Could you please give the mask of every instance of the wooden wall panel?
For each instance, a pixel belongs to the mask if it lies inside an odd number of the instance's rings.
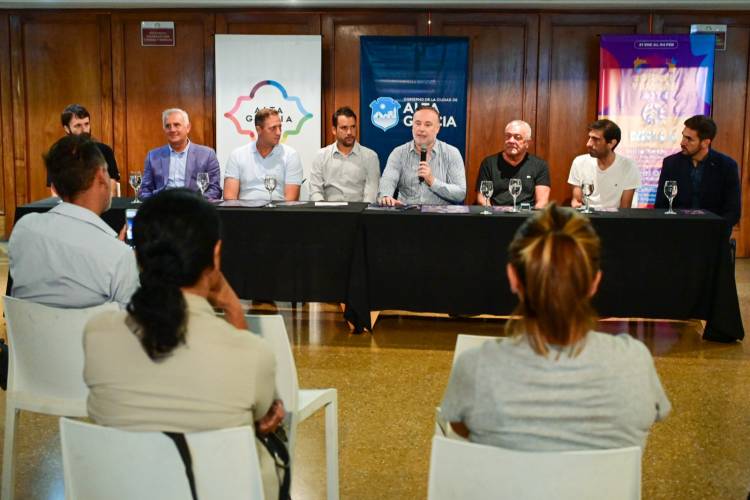
[[[567,176],[572,157],[585,151],[586,125],[596,117],[599,33],[646,33],[652,18],[654,32],[684,32],[693,21],[729,24],[729,50],[717,54],[714,115],[720,126],[716,146],[742,163],[743,217],[738,235],[741,256],[750,254],[750,60],[750,16],[746,13],[655,14],[621,13],[457,11],[377,10],[311,10],[273,9],[249,11],[197,10],[123,10],[111,12],[92,10],[0,10],[0,67],[7,69],[0,72],[0,162],[4,168],[0,181],[0,198],[5,200],[5,211],[11,221],[15,206],[47,195],[41,154],[62,134],[58,115],[66,104],[79,101],[91,110],[94,135],[114,146],[125,188],[128,170],[141,170],[146,151],[165,143],[160,121],[161,110],[173,106],[185,107],[191,115],[193,141],[213,145],[215,136],[213,33],[284,34],[323,34],[323,130],[325,143],[333,140],[327,117],[341,104],[359,109],[359,37],[365,35],[457,35],[471,37],[467,163],[470,203],[474,200],[475,177],[482,158],[501,149],[503,124],[517,116],[531,122],[536,140],[532,149],[550,162],[554,200],[569,201]],[[140,47],[139,22],[175,20],[177,33],[177,47]]]
[[[90,111],[92,118],[92,134],[105,139],[109,131],[102,132],[109,122],[104,116],[108,109],[109,91],[106,87],[111,86],[111,76],[107,71],[110,54],[110,39],[107,20],[95,14],[67,13],[31,13],[11,16],[11,57],[15,154],[15,192],[17,204],[21,204],[49,196],[42,156],[53,142],[63,135],[60,114],[66,105],[80,102]]]
[[[320,34],[321,26],[320,13],[295,11],[291,12],[278,12],[260,11],[258,12],[221,12],[216,15],[216,33],[223,34],[284,35],[315,35]]]
[[[12,220],[15,214],[15,187],[13,155],[13,135],[11,89],[9,33],[9,18],[7,14],[0,13],[0,68],[6,68],[5,72],[0,70],[0,168],[2,168],[2,175],[0,175],[0,207],[3,215]],[[8,226],[7,222],[2,226],[6,239],[9,233],[6,229]]]
[[[328,144],[333,141],[330,122],[327,118],[338,108],[345,105],[349,106],[359,114],[360,103],[359,96],[360,74],[360,36],[409,36],[426,34],[427,26],[427,16],[421,13],[401,12],[396,16],[387,12],[322,15],[324,64],[324,79],[323,86],[325,94],[324,118],[323,129],[325,133],[324,143]],[[380,158],[382,164],[387,158]]]
[[[567,180],[573,157],[586,152],[585,144],[588,124],[596,119],[599,58],[599,34],[631,34],[648,32],[648,16],[633,14],[542,14],[540,21],[539,95],[536,132],[537,153],[549,163],[552,186],[551,199],[568,204],[571,196]]]
[[[528,122],[535,128],[538,36],[538,16],[529,14],[473,13],[469,14],[441,13],[432,16],[432,33],[436,35],[465,36],[470,37],[470,60],[466,162],[467,178],[467,203],[474,203],[476,199],[475,187],[480,165],[483,159],[502,150],[505,124],[514,119],[522,119]]]
[[[214,22],[213,15],[199,12],[148,12],[142,13],[112,14],[112,23],[114,88],[115,146],[124,153],[117,159],[122,161],[122,193],[133,194],[127,184],[127,172],[142,170],[147,151],[166,144],[160,114],[164,109],[176,107],[186,110],[190,117],[191,126],[190,139],[196,143],[213,146],[214,142],[213,102],[214,84],[213,59],[213,42]],[[175,21],[176,40],[174,47],[141,47],[140,26],[141,21]]]
[[[702,13],[698,15],[657,15],[654,20],[654,31],[666,33],[689,33],[690,24],[728,24],[726,51],[715,51],[713,106],[712,115],[718,126],[718,132],[714,144],[716,149],[734,158],[739,163],[743,205],[742,212],[744,216],[734,234],[738,244],[738,255],[750,257],[750,176],[750,98],[750,14],[727,16]]]

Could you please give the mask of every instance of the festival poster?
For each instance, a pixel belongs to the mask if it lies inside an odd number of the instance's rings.
[[[282,123],[282,134],[281,141],[295,149],[301,157],[305,179],[309,177],[309,171],[315,157],[321,146],[321,37],[317,35],[215,35],[216,110],[216,150],[223,174],[227,159],[234,149],[257,139],[254,119],[255,111],[266,106],[280,111]],[[301,199],[307,199],[307,183],[302,184]]]
[[[600,89],[598,111],[600,118],[607,118],[618,124],[622,131],[622,140],[615,152],[633,159],[640,168],[642,185],[637,194],[637,206],[642,207],[653,207],[663,158],[679,151],[684,120],[696,114],[711,115],[715,35],[695,35],[602,35],[600,43]]]
[[[360,40],[361,47],[360,86],[360,142],[377,152],[383,169],[392,150],[398,146],[412,140],[411,126],[414,111],[422,106],[434,106],[441,114],[441,126],[438,139],[456,147],[465,159],[468,56],[469,40],[463,37],[397,37],[363,36]]]

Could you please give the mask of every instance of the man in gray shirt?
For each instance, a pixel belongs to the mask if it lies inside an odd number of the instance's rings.
[[[321,149],[314,160],[310,174],[310,200],[315,201],[338,201],[375,203],[380,175],[380,166],[378,156],[374,151],[359,144],[356,139],[357,131],[357,116],[350,107],[340,107],[332,116],[332,131],[337,141]]]
[[[30,213],[21,218],[13,229],[9,243],[10,274],[13,280],[11,296],[54,307],[73,308],[89,307],[108,302],[118,302],[123,308],[139,285],[139,276],[134,253],[99,216],[111,207],[110,181],[105,160],[96,144],[84,136],[69,135],[56,142],[45,157],[45,163],[52,182],[63,201],[46,213]]]
[[[464,162],[458,149],[436,139],[440,128],[440,118],[438,110],[432,107],[423,107],[414,112],[412,130],[413,140],[394,149],[390,155],[380,181],[378,199],[380,204],[387,206],[395,206],[407,204],[430,204],[437,205],[462,203],[466,194],[466,182]],[[398,189],[398,198],[394,198],[395,189]]]

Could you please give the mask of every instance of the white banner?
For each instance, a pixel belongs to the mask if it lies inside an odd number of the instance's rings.
[[[215,35],[216,114],[216,150],[223,174],[230,153],[235,149],[257,139],[253,121],[255,113],[259,108],[270,107],[280,111],[282,118],[282,142],[295,149],[300,155],[304,170],[304,179],[308,178],[313,159],[321,146],[321,36],[231,35]],[[302,187],[302,199],[307,199],[308,187],[306,181]]]

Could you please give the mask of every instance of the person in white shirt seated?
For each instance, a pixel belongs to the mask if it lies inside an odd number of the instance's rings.
[[[282,132],[281,116],[276,109],[264,108],[255,113],[254,122],[257,134],[257,140],[236,149],[230,154],[226,167],[224,185],[224,200],[270,200],[266,185],[266,178],[273,178],[275,186],[270,197],[275,201],[289,201],[298,200],[303,179],[303,167],[298,153],[291,147],[280,143]]]
[[[145,201],[134,219],[133,234],[137,258],[141,271],[141,286],[133,295],[126,311],[108,311],[91,318],[84,331],[84,379],[90,390],[87,403],[89,417],[99,424],[135,431],[196,432],[254,424],[257,436],[275,431],[284,418],[283,403],[274,399],[276,362],[272,349],[264,339],[247,331],[243,309],[237,296],[220,271],[221,259],[220,221],[215,208],[198,194],[185,188],[160,191]],[[266,499],[279,498],[279,481],[272,457],[262,444],[256,443]],[[224,310],[224,318],[217,317],[213,308]]]
[[[357,142],[357,116],[350,107],[341,107],[333,115],[333,124],[332,131],[336,139],[334,143],[320,150],[313,163],[310,174],[310,200],[315,201],[337,201],[374,203],[377,197],[380,174],[380,166],[377,153]]]
[[[634,161],[624,156],[616,154],[614,150],[621,141],[621,130],[615,123],[607,119],[602,119],[594,122],[589,126],[587,145],[588,153],[575,158],[570,169],[568,182],[572,188],[572,198],[571,205],[575,208],[581,207],[584,203],[582,188],[583,184],[593,183],[593,191],[589,197],[589,205],[593,208],[631,208],[635,191],[641,184],[640,172]]]
[[[91,307],[107,302],[117,302],[124,308],[139,285],[139,274],[132,249],[123,242],[124,230],[119,235],[99,216],[111,207],[111,185],[106,162],[97,144],[84,135],[70,134],[57,141],[44,158],[50,181],[63,201],[46,213],[30,213],[22,217],[14,226],[8,246],[10,275],[12,279],[11,296],[54,307],[71,308]]]
[[[489,341],[460,355],[453,369],[441,406],[442,415],[456,433],[474,442],[525,451],[559,451],[644,446],[651,424],[668,416],[671,406],[659,380],[651,354],[646,346],[626,333],[615,335],[595,331],[596,319],[591,300],[600,284],[600,241],[588,219],[571,208],[559,208],[554,203],[522,224],[510,245],[506,270],[511,289],[520,302],[506,325],[507,337]]]

